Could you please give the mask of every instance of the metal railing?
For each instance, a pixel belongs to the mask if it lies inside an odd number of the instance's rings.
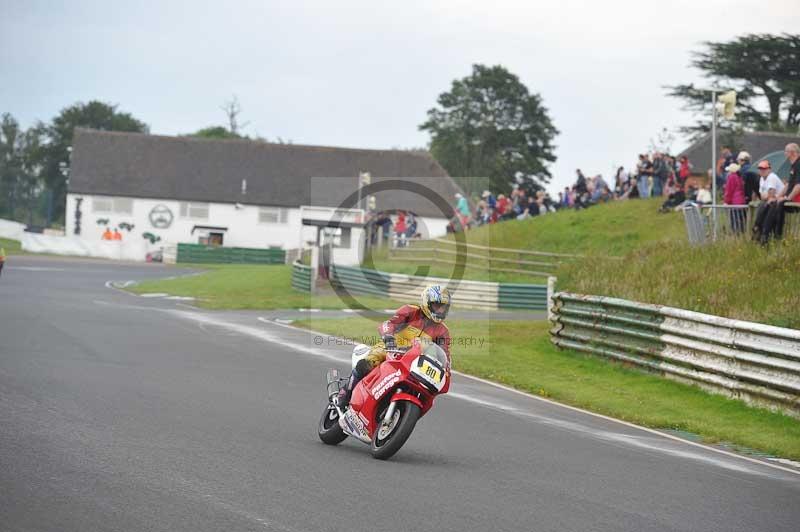
[[[293,289],[304,292],[312,292],[312,270],[310,266],[304,265],[301,262],[297,261],[292,263],[291,280],[291,285]]]
[[[458,308],[465,308],[485,310],[512,309],[545,310],[547,305],[547,285],[517,284],[462,280],[454,284],[448,279],[384,272],[356,267],[332,265],[330,281],[333,286],[343,288],[350,292],[389,297],[399,301],[417,301],[421,290],[429,284],[444,284],[453,288],[453,307]]]
[[[444,264],[454,264],[460,254],[468,263],[469,267],[491,272],[514,273],[543,277],[551,276],[562,262],[576,258],[582,258],[582,255],[545,252],[539,251],[486,246],[468,243],[464,244],[466,252],[459,252],[457,242],[449,239],[436,238],[428,240],[408,241],[405,246],[389,248],[389,257],[399,258],[405,261]]]
[[[683,208],[688,236],[690,243],[699,244],[719,239],[732,238],[752,238],[754,225],[760,202],[755,202],[748,205],[709,205],[699,206],[691,205]],[[783,237],[800,238],[800,203],[784,203]]]
[[[553,296],[551,341],[557,346],[602,356],[657,372],[671,378],[696,385],[709,390],[782,411],[800,418],[800,330],[789,329],[725,318],[679,309],[606,297],[559,292]]]

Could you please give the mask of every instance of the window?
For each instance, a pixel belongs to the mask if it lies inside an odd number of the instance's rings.
[[[180,205],[180,217],[203,220],[207,220],[209,213],[209,204],[205,203],[194,203],[182,202]]]
[[[133,200],[130,198],[113,198],[113,208],[115,213],[124,214],[133,214]]]
[[[288,220],[288,209],[271,207],[261,207],[259,210],[259,223],[278,223],[285,224]]]
[[[336,228],[326,227],[322,229],[322,245],[331,244],[336,248],[350,248],[351,244],[351,228]]]
[[[109,213],[113,212],[113,202],[112,198],[104,197],[97,197],[92,199],[92,204],[93,212],[104,213]]]
[[[95,197],[92,201],[92,206],[93,212],[102,213],[132,214],[133,210],[133,201],[131,198],[111,197]]]

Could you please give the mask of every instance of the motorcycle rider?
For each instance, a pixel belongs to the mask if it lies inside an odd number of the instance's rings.
[[[346,387],[341,390],[337,399],[339,407],[343,409],[347,407],[356,384],[372,370],[386,359],[387,352],[399,348],[411,347],[415,338],[436,343],[447,353],[449,359],[450,333],[444,321],[450,309],[451,297],[448,289],[440,285],[430,285],[422,291],[420,305],[407,304],[399,308],[391,318],[380,325],[378,330],[383,340],[373,346],[369,354],[357,363],[351,374]]]

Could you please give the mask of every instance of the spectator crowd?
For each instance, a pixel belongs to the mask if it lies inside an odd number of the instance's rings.
[[[455,193],[454,215],[448,226],[448,232],[456,232],[482,225],[547,215],[565,209],[584,209],[600,203],[657,197],[665,198],[659,212],[665,212],[688,205],[706,206],[712,204],[712,170],[708,169],[708,179],[693,179],[693,166],[686,156],[676,157],[656,151],[650,154],[640,154],[634,167],[628,171],[620,165],[610,183],[600,174],[588,178],[581,170],[577,168],[575,184],[559,192],[557,200],[544,190],[526,189],[518,184],[513,184],[507,194],[484,190],[479,197],[474,197],[472,203],[461,193]],[[749,153],[743,149],[735,155],[729,147],[723,146],[716,164],[718,204],[729,205],[730,228],[735,233],[745,232],[747,206],[752,202],[758,202],[753,228],[756,237],[763,242],[781,234],[786,206],[787,202],[800,203],[800,148],[793,143],[786,146],[785,153],[790,169],[788,182],[782,181],[771,167],[769,160],[763,159],[754,167]],[[415,216],[410,212],[401,211],[392,216],[387,213],[375,213],[374,208],[368,212],[368,221],[383,229],[383,234],[388,236],[392,232],[397,236],[399,245],[405,245],[406,240],[420,237]],[[377,231],[371,236],[374,243]]]
[[[600,174],[588,178],[581,170],[577,168],[575,184],[558,193],[558,198],[554,199],[543,190],[528,192],[515,183],[507,196],[486,190],[474,201],[475,209],[471,211],[468,200],[460,192],[455,195],[455,216],[448,229],[452,231],[514,219],[524,219],[556,212],[562,209],[584,209],[600,203],[641,198],[664,197],[660,212],[665,212],[690,204],[703,206],[712,204],[712,170],[708,171],[708,180],[690,179],[694,173],[692,164],[686,156],[676,157],[656,151],[651,154],[640,154],[635,165],[630,171],[621,166],[617,169],[611,184]],[[790,165],[789,182],[784,182],[775,173],[766,158],[753,167],[751,155],[743,149],[735,155],[729,147],[722,147],[716,170],[718,202],[731,206],[745,206],[755,201],[759,204],[754,225],[755,236],[764,241],[775,235],[780,236],[787,202],[800,202],[800,151],[797,144],[786,145],[785,154]],[[730,208],[730,222],[732,231],[742,233],[745,227],[745,209]]]

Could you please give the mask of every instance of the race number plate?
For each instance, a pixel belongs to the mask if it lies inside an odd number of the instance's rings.
[[[420,356],[415,362],[412,367],[412,372],[424,381],[429,383],[438,390],[442,389],[444,385],[444,371],[438,364],[426,357]]]

